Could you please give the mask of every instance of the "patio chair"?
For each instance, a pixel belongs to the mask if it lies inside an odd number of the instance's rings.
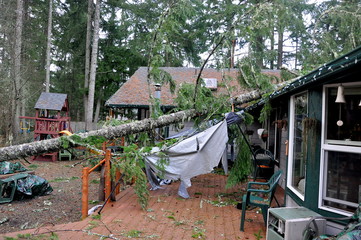
[[[347,240],[357,240],[361,239],[361,202],[360,202],[358,207],[353,215],[350,217],[341,218],[329,217],[318,216],[311,218],[303,232],[303,240],[334,240],[338,239]],[[324,235],[318,235],[317,228],[312,228],[311,226],[315,219],[321,219],[319,218],[330,220],[349,220],[348,224],[345,227],[340,233],[335,236],[331,236],[323,234]]]
[[[72,159],[72,154],[69,150],[65,149],[63,149],[59,151],[59,161],[63,160],[64,158],[69,160],[70,162]]]
[[[277,185],[280,178],[282,174],[282,170],[279,170],[270,178],[268,182],[248,182],[247,187],[247,194],[243,195],[242,202],[242,211],[240,229],[242,231],[244,231],[244,226],[246,210],[248,206],[260,207],[261,209],[265,225],[267,222],[267,213],[273,200]],[[278,202],[277,203],[279,206]]]
[[[15,192],[17,188],[17,182],[19,179],[26,178],[28,175],[28,173],[20,173],[4,179],[0,179],[0,204],[3,203],[7,203],[12,201],[15,194]]]

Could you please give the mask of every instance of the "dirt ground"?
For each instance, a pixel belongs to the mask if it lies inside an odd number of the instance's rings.
[[[81,179],[82,169],[86,163],[77,164],[82,160],[77,158],[77,160],[67,161],[46,162],[36,161],[29,161],[30,164],[23,160],[19,162],[30,170],[34,170],[36,175],[46,179],[53,188],[53,192],[49,195],[36,197],[29,199],[0,204],[0,234],[23,230],[23,229],[34,228],[44,225],[52,225],[78,221],[81,219]],[[102,204],[98,199],[100,172],[96,171],[90,174],[89,187],[89,208],[95,205]]]

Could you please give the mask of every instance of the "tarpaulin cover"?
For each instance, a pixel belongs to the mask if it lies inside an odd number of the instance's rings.
[[[228,139],[226,120],[219,123],[197,134],[190,137],[167,149],[162,151],[169,159],[169,165],[166,166],[164,179],[181,180],[181,187],[187,188],[191,186],[191,182],[190,179],[195,176],[202,174],[209,173],[218,165],[224,153]],[[159,149],[155,148],[153,150],[153,154],[146,156],[146,161],[154,172],[158,174],[160,173],[156,166],[161,157],[158,156]]]
[[[25,197],[40,196],[46,195],[50,194],[53,190],[48,181],[43,178],[40,177],[35,175],[29,175],[25,178],[17,180],[17,187],[15,197],[17,199],[21,199]]]
[[[27,169],[24,167],[19,163],[15,163],[3,161],[4,162],[0,162],[0,175],[7,174],[11,174],[13,173],[26,171]]]

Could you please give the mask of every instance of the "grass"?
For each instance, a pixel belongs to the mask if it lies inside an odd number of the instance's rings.
[[[40,166],[36,164],[31,164],[27,167],[30,169],[33,169],[34,170],[38,168]]]
[[[94,179],[89,182],[92,184],[99,184],[100,182],[100,180],[98,179]]]
[[[68,182],[70,181],[79,179],[79,177],[74,176],[70,178],[59,177],[52,179],[54,180],[49,180],[49,182]]]

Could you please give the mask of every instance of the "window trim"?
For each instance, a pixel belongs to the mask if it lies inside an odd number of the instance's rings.
[[[288,157],[287,176],[287,188],[292,191],[295,195],[303,201],[305,201],[305,194],[303,194],[293,186],[292,185],[293,172],[294,152],[294,134],[295,114],[295,97],[305,94],[307,95],[307,113],[308,111],[309,106],[308,102],[309,98],[308,91],[305,91],[298,93],[290,97],[290,108],[289,127],[290,125],[289,132],[289,153]]]
[[[320,162],[319,185],[318,208],[324,210],[338,214],[346,216],[350,216],[354,213],[324,205],[322,200],[332,201],[338,203],[343,203],[343,200],[326,197],[326,185],[327,177],[325,171],[327,168],[327,160],[326,162],[327,151],[355,153],[361,154],[361,149],[358,144],[348,144],[344,141],[339,141],[343,144],[335,144],[338,142],[335,140],[330,140],[332,141],[326,139],[327,124],[326,107],[326,101],[327,89],[331,87],[335,87],[339,86],[339,83],[334,84],[328,84],[323,86],[322,101],[322,122],[321,137],[321,147]],[[342,83],[343,86],[361,85],[361,82],[351,82],[349,83]],[[346,205],[350,205],[348,201]],[[355,203],[355,207],[359,206]]]

